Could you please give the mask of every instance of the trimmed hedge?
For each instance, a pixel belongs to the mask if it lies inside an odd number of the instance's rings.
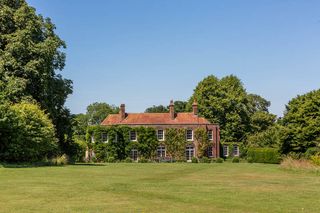
[[[280,157],[278,150],[279,149],[271,148],[249,148],[247,154],[248,159],[250,159],[250,162],[259,163],[265,163],[276,164],[280,163],[281,158]]]

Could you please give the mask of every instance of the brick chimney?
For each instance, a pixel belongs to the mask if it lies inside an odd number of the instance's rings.
[[[198,115],[198,105],[196,99],[194,99],[194,101],[192,105],[193,113],[194,115]]]
[[[119,113],[121,117],[121,120],[125,119],[126,115],[125,110],[125,104],[121,104],[120,106],[120,110]]]
[[[170,101],[169,110],[170,116],[172,120],[175,118],[174,105],[173,100]]]

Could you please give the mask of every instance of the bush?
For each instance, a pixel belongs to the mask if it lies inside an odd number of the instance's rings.
[[[63,165],[67,165],[68,163],[68,156],[64,154],[65,155],[59,156],[55,157],[57,158],[52,158],[51,160],[51,164],[54,165],[59,166]]]
[[[320,155],[315,155],[310,157],[311,161],[314,165],[320,166]]]
[[[305,157],[309,159],[311,159],[311,157],[316,155],[320,154],[320,147],[312,147],[308,149],[307,150],[305,153]]]
[[[200,163],[211,163],[211,159],[207,157],[203,157],[200,159]]]
[[[138,159],[138,163],[148,163],[149,162],[148,159],[142,157]]]
[[[232,159],[232,163],[239,163],[240,161],[239,157],[235,157]]]
[[[253,163],[253,158],[252,157],[248,157],[247,160],[248,163]]]
[[[248,158],[252,158],[252,162],[259,163],[267,163],[276,164],[280,163],[280,161],[281,159],[277,149],[273,148],[249,148],[248,151]]]
[[[194,163],[198,163],[198,159],[196,157],[192,157],[191,162]]]
[[[216,163],[223,163],[224,161],[224,159],[219,157],[219,158],[216,159]]]
[[[113,157],[111,156],[107,158],[107,162],[110,163],[115,163],[116,161],[117,160]]]
[[[305,159],[295,159],[289,156],[288,156],[284,158],[283,159],[281,162],[280,167],[284,169],[295,170],[316,171],[320,171],[319,167],[312,164],[309,160]]]
[[[131,158],[129,157],[128,157],[123,161],[126,163],[132,163],[133,162]]]

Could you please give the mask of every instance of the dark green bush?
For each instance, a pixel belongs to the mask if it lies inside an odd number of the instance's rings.
[[[194,163],[198,163],[198,159],[196,157],[192,157],[191,162]]]
[[[281,158],[280,157],[278,150],[279,149],[271,148],[249,148],[247,155],[249,156],[247,157],[252,159],[252,162],[259,163],[267,163],[276,164],[280,163]]]
[[[240,161],[239,157],[233,157],[232,162],[233,163],[239,163]]]
[[[248,157],[247,160],[248,163],[253,163],[253,158],[252,157]]]
[[[222,158],[217,158],[216,161],[216,163],[223,163],[224,161],[224,159]]]
[[[126,163],[132,163],[133,162],[131,158],[129,157],[128,157],[123,161]]]
[[[116,161],[117,160],[113,157],[111,156],[107,158],[107,162],[110,163],[115,163]]]
[[[311,147],[310,149],[309,147],[305,153],[305,157],[308,159],[312,158],[310,157],[312,156],[316,156],[314,155],[320,154],[320,147]]]
[[[148,159],[142,157],[138,159],[138,163],[148,163],[149,162]]]
[[[203,157],[200,159],[200,163],[211,163],[211,159],[207,157],[203,156],[205,157]]]

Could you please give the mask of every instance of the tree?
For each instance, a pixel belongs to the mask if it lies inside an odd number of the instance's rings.
[[[304,153],[308,148],[313,147],[320,146],[320,90],[315,90],[305,94],[297,96],[297,97],[290,100],[286,107],[286,110],[284,114],[283,118],[279,123],[285,128],[284,133],[284,137],[282,141],[282,145],[281,149],[283,153],[295,152],[300,153]]]
[[[176,100],[178,101],[174,101],[174,108],[175,112],[179,113],[180,112],[187,112],[187,111],[186,107],[188,102],[184,101],[182,101]]]
[[[90,104],[87,108],[87,113],[86,113],[88,121],[88,124],[93,125],[98,125],[110,114],[115,114],[119,112],[119,108],[113,105],[110,105],[106,103],[102,102],[96,102],[92,104]]]
[[[28,99],[33,99],[39,103],[41,108],[47,112],[52,120],[56,130],[56,134],[62,149],[69,147],[72,142],[71,125],[70,118],[71,116],[69,110],[64,106],[67,96],[72,93],[72,81],[62,77],[57,71],[62,70],[65,65],[65,53],[61,50],[67,46],[55,33],[55,27],[49,18],[45,18],[35,13],[35,9],[31,7],[23,0],[0,0],[0,85],[4,94],[9,101],[16,103]],[[69,150],[63,150],[65,153]]]
[[[248,135],[266,128],[270,125],[275,118],[275,116],[269,114],[267,110],[270,103],[258,95],[248,94],[239,78],[232,75],[224,77],[220,79],[212,75],[211,75],[200,81],[195,90],[187,105],[189,111],[195,98],[198,103],[199,114],[203,116],[213,123],[218,123],[221,128],[221,140],[228,142],[235,142],[244,141]]]
[[[162,105],[157,105],[159,106],[154,105],[153,106],[146,109],[145,112],[148,113],[164,113],[169,112],[168,107],[166,107]]]
[[[22,161],[37,161],[55,154],[57,150],[58,146],[54,127],[50,119],[38,105],[24,102],[12,105],[1,105],[0,116],[0,160],[15,162]]]

